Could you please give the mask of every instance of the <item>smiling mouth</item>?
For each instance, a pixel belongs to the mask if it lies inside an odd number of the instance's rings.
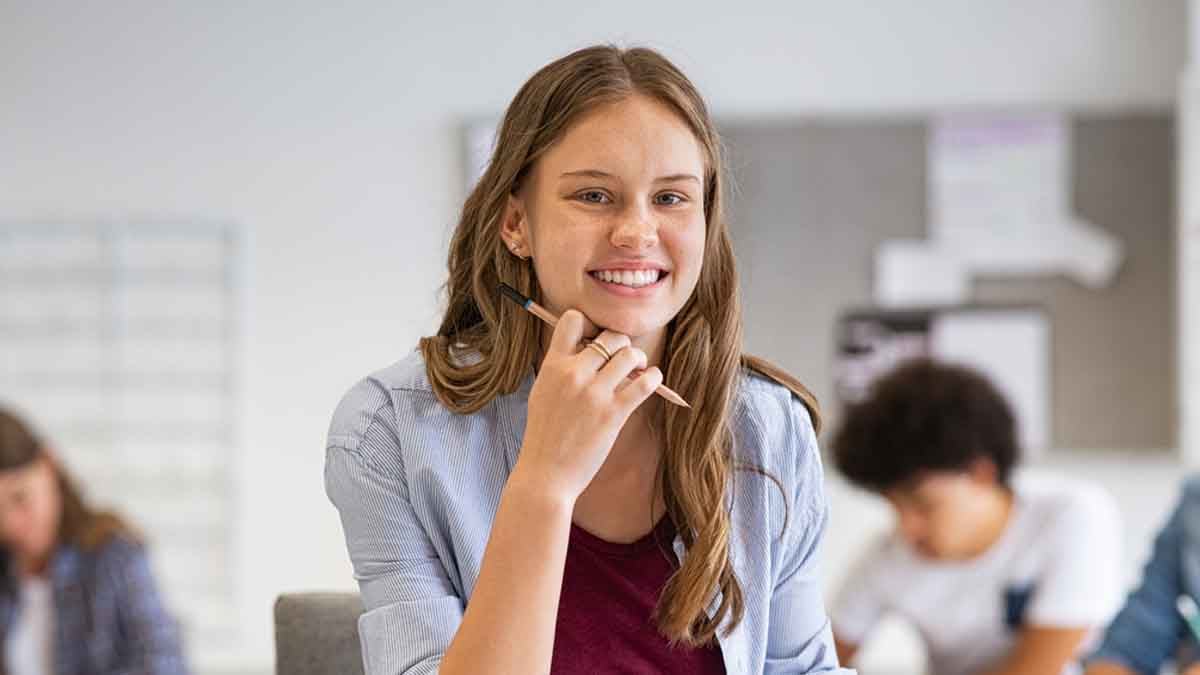
[[[632,288],[639,288],[656,284],[669,274],[666,270],[599,270],[588,273],[594,278],[600,281]]]

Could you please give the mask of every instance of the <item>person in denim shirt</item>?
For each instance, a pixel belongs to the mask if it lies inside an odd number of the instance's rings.
[[[0,675],[183,675],[187,674],[178,627],[163,605],[143,546],[129,527],[116,516],[92,510],[47,448],[18,416],[0,409],[0,649]]]
[[[1089,658],[1086,675],[1121,675],[1158,673],[1161,667],[1172,658],[1176,659],[1179,671],[1184,675],[1200,675],[1200,650],[1177,608],[1177,600],[1182,595],[1200,599],[1200,476],[1186,482],[1174,511],[1156,538],[1151,558],[1145,567],[1140,585],[1129,596],[1124,606],[1106,631],[1102,644]]]

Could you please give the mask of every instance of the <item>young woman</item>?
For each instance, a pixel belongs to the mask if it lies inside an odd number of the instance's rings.
[[[593,46],[542,67],[520,90],[506,112],[489,167],[467,200],[449,250],[448,310],[436,336],[422,339],[419,352],[365,379],[351,390],[334,414],[327,446],[326,490],[340,512],[366,612],[359,625],[368,673],[790,673],[839,672],[815,564],[827,514],[810,397],[797,382],[742,351],[739,299],[730,237],[723,217],[719,141],[703,101],[686,76],[653,50]],[[562,317],[553,332],[497,291],[503,281]],[[691,404],[690,409],[668,404],[652,393],[663,381]]]
[[[13,414],[0,409],[0,626],[5,640],[0,672],[4,675],[121,675],[132,673],[151,675],[180,675],[187,672],[176,624],[164,608],[143,548],[130,530],[118,517],[89,509],[72,482],[27,425]]]

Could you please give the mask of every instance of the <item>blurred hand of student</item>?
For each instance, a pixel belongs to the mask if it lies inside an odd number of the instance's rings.
[[[558,498],[573,504],[602,466],[627,419],[654,391],[664,378],[658,367],[646,369],[647,357],[643,351],[631,346],[629,337],[607,330],[595,338],[613,355],[607,362],[598,350],[579,346],[588,322],[583,313],[568,309],[560,318],[530,394],[525,435],[515,472]],[[629,374],[645,369],[634,381],[626,381]]]
[[[1040,626],[1026,626],[1020,632],[1017,643],[1001,667],[988,671],[985,675],[1058,675],[1066,665],[1074,662],[1074,656],[1089,631],[1085,628],[1055,628]],[[1127,675],[1123,671],[1101,671],[1100,675]],[[1095,675],[1089,670],[1089,675]]]
[[[1181,675],[1200,675],[1200,664],[1194,664],[1183,671]]]

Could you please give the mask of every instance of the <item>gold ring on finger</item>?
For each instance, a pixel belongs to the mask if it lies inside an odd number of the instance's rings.
[[[609,350],[601,343],[597,341],[589,341],[586,348],[591,348],[604,357],[605,362],[609,361],[613,356]]]

